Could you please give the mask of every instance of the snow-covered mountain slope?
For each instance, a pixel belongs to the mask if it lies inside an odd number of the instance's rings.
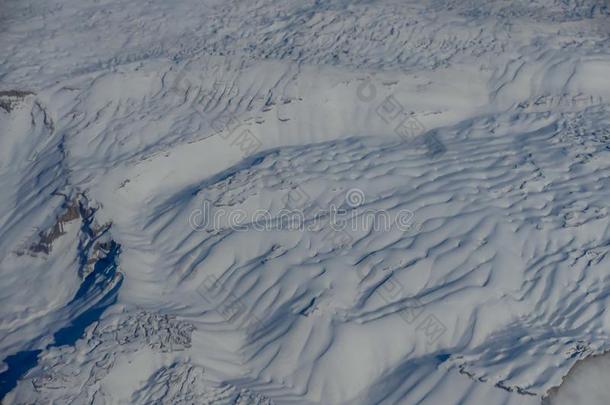
[[[602,365],[609,347],[608,202],[610,172],[610,38],[608,5],[601,1],[470,2],[329,1],[157,2],[3,2],[0,45],[5,51],[0,69],[0,339],[0,393],[3,403],[391,404],[568,403],[578,394],[582,403],[610,396],[580,389],[582,376]]]

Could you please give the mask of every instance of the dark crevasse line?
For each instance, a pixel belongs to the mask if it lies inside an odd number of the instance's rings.
[[[94,322],[98,320],[106,309],[117,301],[118,292],[122,283],[122,277],[120,273],[117,274],[117,264],[121,246],[111,241],[111,247],[107,256],[97,261],[92,272],[85,278],[68,307],[75,307],[76,311],[94,300],[92,305],[73,319],[68,326],[63,327],[53,334],[54,341],[46,347],[47,350],[54,347],[69,345],[74,345],[77,340],[84,335],[86,328]],[[3,361],[9,368],[0,374],[0,401],[11,391],[15,388],[19,380],[38,364],[38,356],[43,350],[27,350],[6,357]],[[108,291],[103,293],[113,282],[117,283]]]

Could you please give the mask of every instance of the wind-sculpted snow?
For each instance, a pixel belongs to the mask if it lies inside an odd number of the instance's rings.
[[[181,351],[190,346],[192,325],[175,321],[172,317],[143,313],[139,313],[124,320],[106,319],[101,323],[90,328],[82,340],[74,348],[65,346],[51,350],[40,358],[38,367],[29,373],[27,379],[21,382],[15,391],[14,402],[36,403],[42,400],[50,400],[62,403],[74,401],[88,402],[91,397],[96,401],[107,401],[112,398],[103,383],[106,378],[119,367],[130,367],[122,363],[127,356],[149,348],[154,353]],[[81,363],[78,358],[86,359]],[[80,387],[86,387],[85,391]]]
[[[0,46],[7,51],[0,69],[0,316],[0,393],[3,403],[270,404],[393,404],[564,403],[579,394],[583,404],[596,398],[579,389],[582,381],[605,364],[608,347],[610,284],[607,269],[610,181],[610,55],[607,5],[598,1],[473,2],[467,1],[394,2],[298,1],[113,2],[84,4],[67,0],[43,5],[8,2],[0,19]]]
[[[359,400],[366,404],[369,397],[358,389],[382,378],[389,392],[413,392],[386,372],[395,369],[409,370],[444,365],[446,371],[472,378],[459,382],[465,391],[470,384],[491,384],[524,395],[542,395],[577,359],[605,348],[603,309],[606,305],[603,238],[592,236],[607,228],[607,209],[603,207],[605,168],[594,164],[607,153],[606,147],[591,147],[604,139],[595,135],[608,123],[592,117],[606,114],[600,106],[581,113],[581,121],[598,123],[599,127],[583,128],[579,140],[571,134],[574,118],[553,119],[542,113],[503,116],[473,120],[466,131],[462,125],[437,131],[448,147],[444,156],[431,161],[423,147],[401,143],[392,138],[355,139],[279,150],[261,155],[253,165],[235,168],[199,189],[196,195],[148,208],[159,213],[154,221],[146,220],[137,233],[154,244],[159,263],[130,268],[132,277],[157,292],[176,313],[194,323],[200,336],[189,350],[194,358],[206,352],[232,363],[238,361],[255,371],[249,378],[262,395],[280,402],[306,393],[310,402]],[[367,191],[364,202],[353,210],[391,213],[402,208],[412,210],[419,225],[416,234],[411,230],[348,227],[340,232],[324,220],[311,229],[284,229],[280,224],[259,230],[244,226],[208,230],[189,227],[189,212],[200,207],[203,197],[214,207],[251,212],[257,208],[273,213],[295,199],[295,189],[309,196],[300,206],[309,224],[312,205],[346,207],[345,193],[356,185]],[[346,350],[348,331],[361,338],[358,349]],[[345,231],[349,237],[346,246],[334,244],[336,233]],[[588,200],[574,190],[595,190]],[[529,127],[529,132],[510,133],[518,127]],[[591,159],[578,161],[587,149]],[[221,286],[208,283],[210,274]],[[281,380],[281,388],[267,382]],[[353,370],[369,371],[359,377]],[[418,397],[403,397],[407,404]],[[238,352],[242,360],[230,360]],[[332,396],[347,389],[345,396]]]
[[[373,6],[367,2],[293,0],[280,2],[268,0],[243,1],[187,0],[177,4],[156,0],[129,3],[119,0],[86,5],[74,0],[60,2],[10,3],[3,6],[1,46],[11,58],[3,79],[19,86],[38,87],[43,83],[38,75],[60,78],[160,57],[186,60],[195,55],[244,55],[251,59],[291,60],[296,62],[398,70],[433,69],[449,65],[459,60],[487,65],[507,56],[509,50],[531,44],[533,25],[549,35],[545,40],[555,45],[576,49],[590,43],[607,48],[609,6],[602,0],[580,1],[547,0],[543,1],[488,2],[447,0],[420,2],[375,1]],[[538,50],[545,49],[543,40],[532,44]],[[38,46],[40,35],[46,37],[44,46]],[[95,43],[96,47],[80,47],[84,43]],[[558,23],[565,24],[557,34]],[[243,27],[246,16],[248,28]]]
[[[578,358],[606,347],[604,309],[607,304],[603,259],[604,238],[594,236],[607,230],[607,208],[603,207],[605,169],[577,161],[583,150],[569,138],[562,140],[566,123],[536,114],[517,118],[509,116],[490,122],[487,118],[473,122],[469,131],[452,129],[439,132],[450,152],[431,163],[422,151],[390,141],[356,140],[277,152],[260,158],[260,163],[235,172],[200,190],[186,209],[174,206],[170,211],[185,212],[197,208],[201,197],[209,198],[213,207],[250,210],[258,207],[272,213],[295,183],[312,198],[302,208],[307,221],[310,201],[340,204],[345,192],[356,184],[369,191],[364,207],[378,211],[408,207],[421,225],[416,235],[394,231],[375,232],[370,229],[349,229],[349,246],[335,246],[325,230],[302,231],[234,229],[194,232],[186,240],[164,240],[162,244],[171,253],[186,247],[172,274],[181,290],[204,284],[202,305],[212,299],[210,315],[241,328],[240,317],[260,320],[253,326],[247,324],[244,351],[269,372],[285,372],[288,362],[296,368],[288,381],[295,389],[310,392],[310,384],[323,386],[317,395],[332,403],[348,400],[351,396],[333,398],[331,394],[342,390],[331,383],[357,387],[383,377],[374,373],[360,376],[354,370],[386,370],[436,352],[451,371],[525,395],[543,395]],[[343,338],[348,330],[362,338],[357,350],[346,350]],[[152,227],[174,234],[173,228],[185,226],[171,217]],[[220,292],[206,286],[206,275],[212,274],[223,284]],[[588,201],[574,191],[589,188],[597,190]],[[530,132],[510,134],[512,127],[529,126]],[[591,157],[601,160],[608,150],[600,147]],[[323,187],[317,171],[323,170],[328,184]],[[285,290],[284,283],[299,287]],[[323,377],[327,373],[334,375],[331,381]],[[596,128],[582,128],[592,134]],[[281,173],[272,170],[279,165]]]

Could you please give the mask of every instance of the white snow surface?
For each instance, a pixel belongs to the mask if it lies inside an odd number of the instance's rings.
[[[16,375],[10,356],[39,350],[13,382],[2,378],[3,404],[481,404],[608,403],[604,382],[610,339],[610,245],[610,10],[606,2],[594,0],[478,1],[217,0],[149,1],[7,0],[0,2],[0,356],[0,374]],[[342,229],[325,215],[335,207],[361,220],[370,212],[387,214],[390,227],[367,223]],[[307,226],[287,226],[280,216],[287,208],[300,213]],[[66,340],[65,328],[85,322],[85,330]],[[204,222],[213,214],[222,214],[220,224]],[[263,211],[268,219],[263,225],[254,218]]]

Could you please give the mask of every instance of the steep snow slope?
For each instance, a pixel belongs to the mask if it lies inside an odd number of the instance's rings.
[[[610,154],[608,9],[603,2],[387,2],[367,2],[93,2],[29,3],[5,2],[0,44],[7,52],[0,73],[0,181],[3,191],[0,209],[0,297],[1,394],[5,403],[405,404],[420,403],[539,403],[579,360],[608,350],[607,204]],[[546,399],[561,403],[561,390]]]

